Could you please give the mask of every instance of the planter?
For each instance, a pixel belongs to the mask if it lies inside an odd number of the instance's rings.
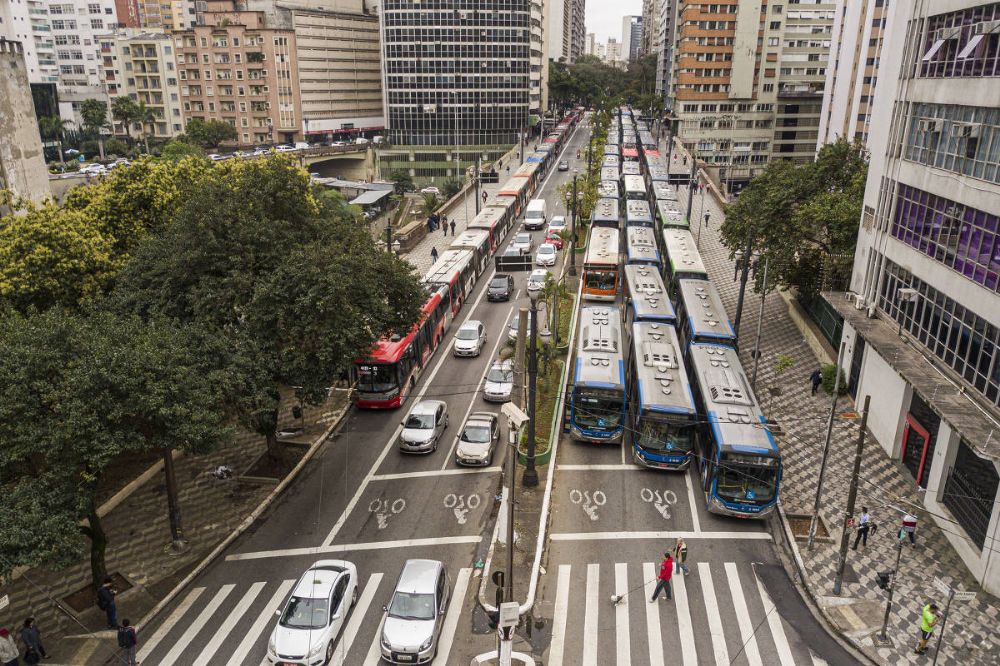
[[[536,467],[548,464],[550,460],[552,451],[548,443],[542,442],[536,442],[536,448],[535,463]],[[527,453],[521,450],[521,445],[518,448],[518,461],[520,465],[526,465],[527,461]],[[546,450],[542,450],[543,446]]]
[[[796,540],[804,542],[808,540],[809,527],[811,520],[811,514],[805,514],[787,513],[786,516],[789,526]],[[815,539],[816,542],[832,544],[834,539],[822,515],[818,516]]]

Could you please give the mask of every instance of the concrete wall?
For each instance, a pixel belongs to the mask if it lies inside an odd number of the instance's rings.
[[[912,395],[912,389],[903,379],[871,346],[866,345],[858,389],[857,402],[861,405],[865,395],[870,395],[872,408],[868,420],[868,428],[882,447],[891,458],[899,458],[900,454],[903,425]],[[845,353],[846,364],[845,377],[849,371],[850,353]],[[849,329],[853,337],[854,332],[849,325],[845,323],[844,330],[846,336]],[[853,350],[853,342],[848,346]]]
[[[49,196],[49,183],[27,73],[21,42],[0,41],[0,182],[0,188],[11,190],[16,197],[22,197],[38,202]]]

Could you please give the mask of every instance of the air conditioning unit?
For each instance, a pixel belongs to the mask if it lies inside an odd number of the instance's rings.
[[[870,305],[867,309],[867,314],[868,318],[875,318],[876,316],[876,306],[874,305]]]
[[[988,34],[1000,31],[1000,21],[995,20],[993,21],[984,21],[974,25],[974,34]]]
[[[981,124],[968,123],[954,123],[951,128],[951,136],[958,138],[977,138],[981,136],[982,126]]]
[[[944,121],[941,119],[937,119],[923,118],[918,121],[918,130],[923,132],[940,133],[943,129]]]
[[[860,293],[855,296],[854,303],[856,310],[865,310],[866,304],[865,298]]]

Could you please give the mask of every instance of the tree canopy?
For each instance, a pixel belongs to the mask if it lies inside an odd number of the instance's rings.
[[[211,148],[216,150],[221,143],[238,140],[238,133],[236,128],[228,122],[212,119],[205,121],[198,119],[191,119],[185,126],[184,138],[189,142],[206,149]]]
[[[606,64],[595,56],[582,56],[572,64],[549,61],[549,96],[555,105],[566,107],[578,104],[602,108],[626,102],[639,109],[663,110],[663,102],[655,93],[656,55],[649,55],[628,64],[626,70]]]

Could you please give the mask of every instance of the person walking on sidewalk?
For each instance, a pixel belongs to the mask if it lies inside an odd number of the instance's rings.
[[[98,608],[104,611],[106,615],[107,625],[107,629],[114,629],[118,627],[117,618],[117,611],[115,599],[117,592],[113,587],[113,582],[110,577],[106,577],[103,582],[97,593],[97,602]]]
[[[902,525],[898,537],[901,543],[905,537],[909,539],[911,546],[915,546],[915,530],[917,523],[917,517],[908,513],[903,516]]]
[[[454,220],[453,218],[449,223],[451,231],[451,234],[454,238],[455,234],[455,230],[456,224]]]
[[[686,562],[688,550],[687,545],[683,538],[684,537],[677,537],[673,553],[673,557],[675,564],[675,573],[680,573],[683,571],[684,575],[689,575],[689,568]]]
[[[818,367],[810,376],[809,379],[812,385],[812,391],[811,393],[814,397],[816,394],[818,389],[822,382],[822,376],[821,371]]]
[[[863,547],[867,548],[867,540],[869,535],[869,531],[871,527],[871,517],[867,507],[862,507],[862,511],[859,519],[857,532],[852,549],[857,550],[859,541],[862,543]]]
[[[117,639],[119,647],[123,648],[126,658],[125,663],[129,666],[137,666],[137,636],[135,628],[131,626],[130,620],[126,618],[122,620],[122,624],[118,631]]]
[[[932,635],[939,618],[939,610],[937,605],[933,603],[929,603],[922,608],[920,627],[920,639],[917,646],[914,651],[915,654],[924,654],[927,648],[927,644]]]
[[[436,247],[432,247],[430,254],[432,260],[432,264],[437,262],[439,256]]]
[[[23,626],[20,633],[21,639],[25,646],[37,652],[42,658],[48,658],[48,654],[41,643],[40,635],[40,631],[35,621],[35,617],[29,617],[24,620]]]
[[[448,220],[446,215],[441,215],[441,226],[443,231],[443,235],[447,238],[448,232]]]
[[[7,628],[0,626],[0,663],[4,666],[19,666],[19,651],[16,644],[10,634]]]
[[[672,599],[672,594],[670,581],[673,571],[673,564],[671,554],[668,552],[664,554],[664,558],[661,564],[657,582],[650,603],[655,602],[659,595],[661,590],[665,590],[667,599]]]

